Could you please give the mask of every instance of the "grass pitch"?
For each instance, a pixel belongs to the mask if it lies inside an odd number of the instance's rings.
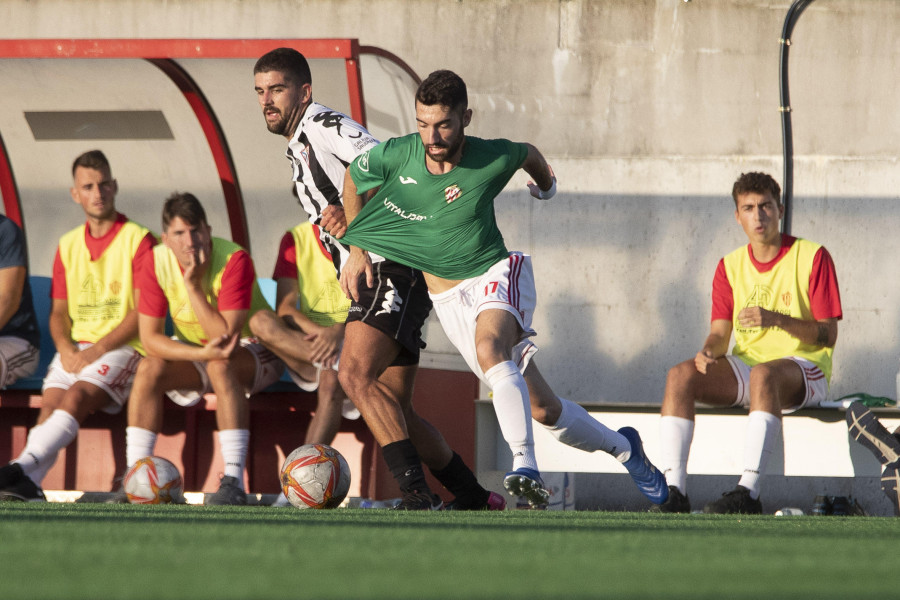
[[[900,519],[872,517],[797,517],[639,514],[635,513],[512,511],[497,513],[402,513],[385,510],[349,509],[318,511],[287,508],[0,503],[0,593],[5,599],[126,599],[409,598],[686,598],[785,598],[800,599],[896,597],[899,580],[895,559],[900,541]]]

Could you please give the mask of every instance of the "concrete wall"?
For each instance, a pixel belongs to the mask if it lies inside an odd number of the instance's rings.
[[[559,177],[560,194],[551,202],[533,202],[524,190],[524,177],[514,180],[497,205],[509,246],[534,253],[540,303],[536,324],[542,369],[559,393],[581,402],[660,402],[667,366],[694,354],[705,336],[709,312],[709,286],[718,257],[745,241],[734,219],[729,190],[739,172],[764,168],[781,179],[781,144],[778,90],[779,37],[789,1],[743,0],[532,0],[387,1],[371,0],[207,0],[6,0],[0,4],[0,37],[352,37],[398,54],[423,76],[436,68],[453,68],[467,80],[475,116],[469,134],[534,142],[548,156]],[[900,38],[900,4],[892,0],[818,0],[806,10],[792,35],[791,86],[795,140],[794,233],[825,244],[836,258],[845,310],[835,357],[833,391],[837,396],[859,391],[893,396],[899,346],[900,280],[897,264],[898,179],[897,159]],[[436,327],[429,327],[430,361],[459,366]]]

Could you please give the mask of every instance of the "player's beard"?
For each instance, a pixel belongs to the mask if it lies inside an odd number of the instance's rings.
[[[287,124],[287,120],[283,113],[282,114],[279,110],[278,114],[280,118],[275,121],[270,121],[266,118],[266,124],[267,128],[271,133],[279,135],[285,135]],[[264,117],[266,116],[264,111]]]
[[[449,143],[435,144],[430,144],[426,146],[426,152],[431,159],[436,162],[445,162],[454,158],[459,152],[465,138],[464,134],[460,132],[459,136]],[[437,149],[438,155],[432,152]]]

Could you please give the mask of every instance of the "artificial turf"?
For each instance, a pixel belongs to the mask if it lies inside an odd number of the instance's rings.
[[[471,513],[449,512],[405,513],[372,509],[298,510],[293,508],[1,503],[0,516],[0,595],[10,599],[113,599],[188,598],[192,600],[290,598],[717,598],[859,598],[894,597],[900,580],[895,563],[900,532],[900,519],[873,517],[806,517],[679,515],[597,512],[516,511]]]

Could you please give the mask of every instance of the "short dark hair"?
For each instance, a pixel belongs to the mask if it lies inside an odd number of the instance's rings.
[[[111,171],[109,162],[101,150],[90,150],[78,156],[74,161],[72,167],[72,176],[74,177],[77,167],[93,169],[98,171],[103,170]]]
[[[781,205],[781,190],[779,185],[774,178],[765,173],[759,172],[751,172],[747,173],[742,173],[733,185],[732,196],[737,207],[738,197],[747,193],[757,193],[762,195],[769,193],[777,204]]]
[[[427,106],[439,105],[463,112],[467,109],[467,92],[466,85],[460,76],[449,70],[439,70],[431,73],[418,87],[415,97],[416,101]]]
[[[273,50],[260,57],[255,64],[253,74],[275,71],[281,72],[298,85],[308,84],[312,83],[309,65],[303,54],[293,48],[281,47]]]
[[[167,231],[169,224],[176,218],[180,218],[186,223],[191,226],[208,225],[206,214],[198,199],[192,194],[185,192],[173,192],[166,200],[163,208],[162,219],[163,231]]]

